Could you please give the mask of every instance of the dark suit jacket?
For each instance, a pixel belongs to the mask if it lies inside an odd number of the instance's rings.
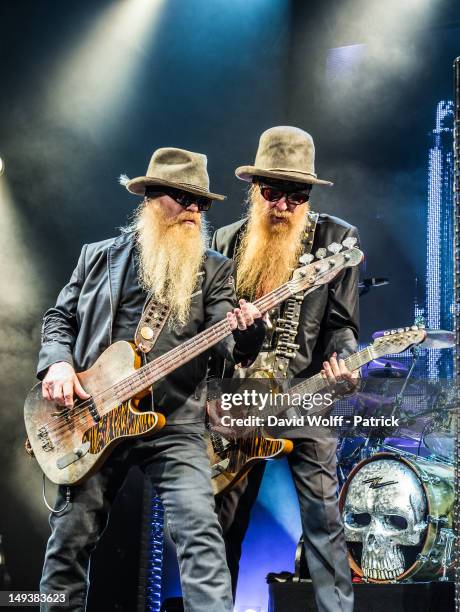
[[[133,233],[125,233],[115,238],[83,246],[77,265],[68,283],[59,294],[56,305],[45,313],[42,332],[42,342],[36,375],[42,379],[51,364],[61,361],[71,362],[77,372],[88,369],[112,342],[112,328],[121,292],[135,242]],[[149,360],[161,355],[224,318],[227,312],[234,308],[235,302],[232,261],[216,252],[207,250],[199,289],[193,297],[189,323],[178,331],[170,330],[166,324],[154,348],[148,355]],[[154,398],[157,410],[166,415],[168,424],[200,423],[204,422],[204,406],[206,398],[206,376],[209,354],[205,353],[182,366],[155,385]],[[231,335],[214,347],[220,356],[233,364],[235,341]],[[251,348],[235,353],[248,359],[254,359],[261,345],[261,340],[252,343]]]
[[[301,309],[300,322],[296,342],[300,347],[296,352],[296,356],[290,360],[289,371],[290,377],[304,378],[322,369],[322,362],[327,359],[336,351],[343,358],[356,351],[359,327],[358,284],[359,271],[357,266],[342,271],[329,285],[321,286],[304,298]],[[333,242],[340,243],[349,236],[358,237],[357,229],[339,218],[320,213],[316,229],[312,253],[321,247],[326,247]],[[221,228],[215,232],[211,247],[229,258],[234,257],[246,225],[247,218]]]

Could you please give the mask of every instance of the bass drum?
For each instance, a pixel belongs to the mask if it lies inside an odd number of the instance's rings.
[[[405,454],[389,452],[380,452],[358,463],[351,472],[341,491],[339,502],[343,520],[351,568],[366,581],[380,583],[435,580],[451,575],[453,571],[453,543],[454,473],[453,466]]]

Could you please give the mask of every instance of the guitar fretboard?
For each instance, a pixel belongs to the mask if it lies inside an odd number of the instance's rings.
[[[140,368],[134,373],[111,388],[118,402],[122,403],[169,374],[179,367],[210,348],[232,333],[232,331],[226,319],[215,324],[179,346],[172,349],[159,358]],[[257,300],[253,303],[263,312],[269,310],[289,297],[299,290],[294,282],[290,281],[288,283]]]
[[[287,395],[289,399],[288,404],[284,406],[284,399],[282,404],[267,405],[263,412],[260,412],[257,407],[251,408],[248,412],[249,415],[277,416],[281,413],[289,409],[289,403],[293,400],[294,396],[312,395],[327,387],[328,383],[324,380],[320,373],[319,373],[308,378],[286,391],[283,395]],[[350,371],[356,370],[378,357],[372,345],[371,345],[352,355],[345,359],[345,364]],[[292,406],[296,405],[293,401]]]
[[[99,396],[98,401],[98,410],[101,417],[111,411],[115,403],[120,404],[130,399],[170,373],[213,346],[229,335],[232,331],[226,319],[219,322],[149,363],[138,369],[132,374],[114,385]],[[328,282],[333,278],[345,267],[359,264],[363,254],[357,249],[351,248],[340,253],[305,267],[300,276],[292,279],[283,285],[253,302],[262,312],[266,312],[300,291],[307,289],[313,290],[317,286]]]

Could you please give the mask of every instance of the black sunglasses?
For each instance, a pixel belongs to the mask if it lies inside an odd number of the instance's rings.
[[[203,196],[198,196],[188,192],[172,188],[162,188],[161,189],[157,188],[147,188],[145,192],[145,197],[156,197],[160,195],[167,195],[176,201],[181,206],[184,208],[188,208],[191,204],[196,204],[199,211],[207,211],[211,208],[212,201],[211,199]]]
[[[300,190],[296,189],[288,190],[284,187],[282,188],[259,183],[260,192],[264,199],[270,202],[275,202],[280,201],[284,195],[288,203],[295,206],[308,202],[310,195],[310,189],[306,190]]]

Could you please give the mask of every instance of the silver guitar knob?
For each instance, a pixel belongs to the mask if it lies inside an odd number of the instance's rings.
[[[314,256],[310,253],[304,253],[299,259],[299,263],[300,263],[303,265],[307,265],[311,263],[314,259]]]
[[[357,242],[357,238],[351,236],[347,238],[342,242],[342,245],[349,249],[353,248]]]
[[[342,249],[343,248],[341,244],[334,242],[327,247],[327,249],[328,251],[335,255],[335,254],[339,253]]]
[[[326,257],[327,255],[327,250],[324,248],[319,248],[316,252],[316,258],[320,260]]]

